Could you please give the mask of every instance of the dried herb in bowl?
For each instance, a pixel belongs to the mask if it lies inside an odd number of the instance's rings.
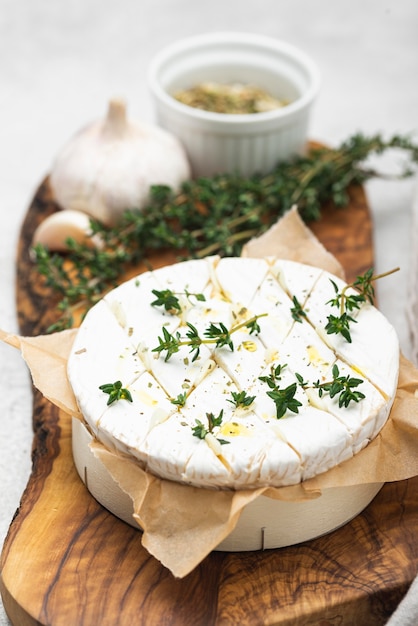
[[[179,91],[174,94],[174,98],[180,102],[189,106],[211,112],[226,114],[252,114],[265,112],[277,109],[287,105],[288,101],[279,99],[257,86],[236,83],[232,84],[225,84],[209,82],[197,85],[190,88]]]

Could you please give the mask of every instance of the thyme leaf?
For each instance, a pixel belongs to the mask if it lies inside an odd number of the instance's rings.
[[[132,397],[130,391],[126,388],[122,387],[121,381],[115,381],[117,382],[100,385],[99,388],[100,390],[109,395],[107,405],[110,405],[119,400],[124,399],[132,403]]]
[[[181,344],[187,343],[190,347],[190,352],[194,353],[192,360],[193,363],[200,355],[200,347],[203,342],[198,333],[196,327],[189,322],[186,323],[189,329],[186,333],[187,341],[182,341]]]
[[[276,407],[276,416],[278,420],[289,410],[297,414],[302,403],[294,397],[297,390],[297,383],[295,382],[284,388],[279,388],[278,383],[281,379],[282,370],[287,366],[278,364],[276,367],[272,366],[270,376],[263,376],[258,378],[260,380],[268,385],[269,389],[266,393],[273,401]]]
[[[237,407],[249,407],[254,401],[256,396],[251,396],[247,395],[246,391],[244,390],[240,392],[231,392],[232,399],[227,400],[232,403]]]
[[[179,341],[180,336],[178,332],[176,336],[175,336],[170,333],[164,325],[162,328],[163,333],[163,337],[158,337],[159,345],[152,351],[158,353],[166,351],[165,361],[168,361],[170,357],[174,354],[179,351],[180,342]]]
[[[196,425],[192,427],[193,435],[201,439],[205,439],[208,434],[213,434],[214,428],[221,426],[223,418],[223,410],[221,410],[217,417],[211,412],[206,413],[207,425],[205,425],[198,419],[194,420]],[[220,438],[216,438],[218,442],[222,445],[230,443],[228,441]]]
[[[179,407],[183,407],[185,405],[187,398],[187,394],[185,391],[184,393],[180,393],[176,398],[172,398],[171,401],[171,403]]]
[[[334,364],[332,371],[332,380],[324,382],[317,381],[311,385],[310,385],[302,379],[301,375],[296,374],[299,383],[303,389],[313,388],[318,390],[319,397],[322,397],[324,393],[328,393],[331,398],[333,398],[338,395],[338,403],[340,408],[344,407],[347,408],[352,401],[358,402],[366,397],[363,393],[354,389],[364,382],[363,379],[353,377],[349,375],[345,376],[340,376],[338,365]]]
[[[327,317],[328,321],[325,327],[327,334],[341,334],[345,338],[347,342],[351,343],[352,341],[350,330],[350,322],[356,323],[356,320],[345,312],[339,316],[335,316],[331,314]]]
[[[196,426],[192,427],[193,435],[194,436],[198,437],[200,439],[204,439],[209,432],[208,428],[198,419],[196,419],[195,422]]]
[[[182,311],[178,295],[185,295],[189,300],[193,297],[195,297],[197,301],[205,301],[205,297],[204,294],[198,293],[192,293],[185,290],[183,294],[174,293],[172,290],[168,289],[162,290],[152,290],[153,295],[157,296],[156,300],[152,301],[150,306],[163,306],[166,311],[172,313],[179,313]]]
[[[178,297],[176,297],[172,291],[168,289],[163,290],[159,290],[153,289],[152,294],[158,297],[150,304],[153,306],[163,306],[166,312],[181,312],[181,308]]]
[[[296,296],[294,295],[292,300],[294,305],[291,309],[291,314],[293,319],[298,322],[302,322],[303,319],[306,318],[306,313],[303,309],[302,305],[299,302]]]
[[[228,346],[232,352],[234,347],[231,337],[230,332],[221,321],[218,325],[211,323],[209,327],[204,332],[204,336],[212,340],[215,340],[216,347]]]
[[[362,275],[357,276],[354,282],[346,285],[340,290],[337,284],[331,278],[330,281],[333,286],[335,293],[334,297],[326,303],[338,308],[340,315],[336,316],[330,314],[327,318],[328,321],[325,327],[327,334],[341,334],[347,341],[351,343],[350,323],[357,321],[346,312],[351,312],[356,309],[359,309],[363,303],[368,302],[374,305],[375,292],[373,283],[377,280],[399,271],[398,267],[387,272],[375,275],[372,267]],[[355,288],[357,292],[353,293],[349,292],[350,288]]]

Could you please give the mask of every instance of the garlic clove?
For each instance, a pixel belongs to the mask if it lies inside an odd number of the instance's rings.
[[[33,246],[40,243],[49,249],[55,251],[64,252],[68,250],[67,238],[71,238],[80,243],[84,243],[88,240],[91,233],[90,223],[90,219],[88,215],[79,211],[71,210],[62,210],[49,216],[42,221],[36,229],[33,238]],[[92,237],[90,240],[93,246],[96,243]]]
[[[149,202],[151,185],[166,185],[177,191],[182,182],[191,178],[191,170],[184,148],[176,137],[161,128],[128,120],[126,113],[126,104],[121,100],[111,100],[106,118],[90,125],[73,137],[61,151],[54,162],[50,176],[51,187],[56,201],[63,209],[72,209],[84,212],[109,225],[114,225],[123,212],[128,209],[141,209]]]

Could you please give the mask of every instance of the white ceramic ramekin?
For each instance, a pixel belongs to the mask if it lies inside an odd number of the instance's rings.
[[[152,61],[149,70],[149,84],[155,105],[158,124],[174,134],[181,140],[189,156],[194,176],[209,176],[224,172],[238,172],[247,176],[257,172],[264,173],[271,171],[278,162],[304,151],[307,141],[309,114],[319,88],[319,72],[315,64],[306,54],[289,44],[262,35],[232,32],[221,32],[200,35],[179,41],[161,51]],[[191,87],[206,81],[225,83],[235,83],[254,84],[275,96],[290,101],[287,106],[271,111],[253,114],[226,114],[209,112],[185,105],[177,101],[172,95],[178,90]]]

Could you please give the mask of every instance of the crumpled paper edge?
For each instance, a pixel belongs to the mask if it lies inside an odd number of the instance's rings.
[[[267,231],[258,237],[251,240],[243,246],[241,257],[264,257],[270,254],[276,257],[316,266],[325,269],[336,276],[345,279],[345,271],[337,259],[325,248],[299,216],[296,204]]]
[[[0,329],[0,340],[20,350],[22,356],[29,368],[34,386],[51,402],[66,413],[82,419],[82,414],[79,410],[77,403],[71,388],[68,384],[63,385],[59,382],[67,379],[67,361],[77,329],[71,329],[48,335],[43,335],[32,337],[24,337],[8,333]]]
[[[418,474],[418,370],[401,354],[398,389],[390,417],[379,435],[366,448],[344,463],[308,481],[294,486],[243,491],[228,491],[200,489],[160,479],[142,470],[134,460],[109,450],[97,441],[90,447],[123,490],[132,498],[135,518],[143,530],[142,542],[145,548],[177,577],[183,577],[195,568],[234,528],[244,507],[261,494],[281,500],[303,500],[319,497],[323,489],[339,486],[404,480]],[[50,335],[34,337],[21,337],[0,331],[0,339],[19,349],[31,372],[34,385],[52,402],[66,413],[83,420],[67,378],[66,363],[77,328]],[[275,243],[279,238],[281,255],[329,270],[331,257],[336,262],[332,264],[334,273],[343,277],[343,269],[298,217],[297,210],[289,211],[270,231],[245,246],[244,256],[275,256]],[[292,241],[291,254],[284,255],[286,242]]]

